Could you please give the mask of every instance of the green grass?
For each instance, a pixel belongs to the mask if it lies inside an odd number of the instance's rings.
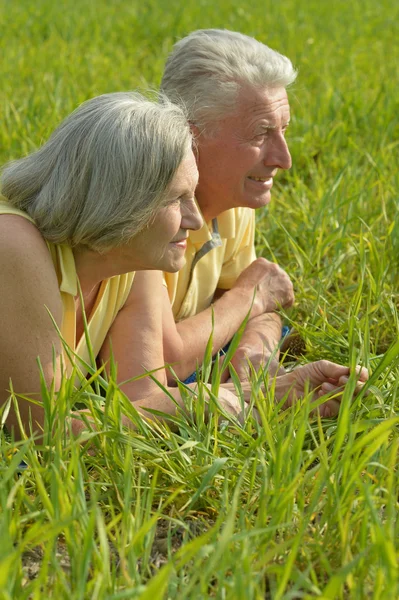
[[[252,34],[289,56],[299,69],[299,79],[290,93],[292,120],[288,135],[294,168],[279,175],[270,208],[258,214],[257,251],[281,263],[295,283],[297,304],[286,317],[306,338],[306,361],[323,357],[348,364],[363,363],[373,372],[369,395],[350,402],[349,388],[339,419],[320,422],[308,418],[308,401],[287,412],[276,411],[272,398],[259,395],[254,381],[254,399],[262,415],[262,423],[217,425],[217,406],[209,424],[203,423],[201,406],[193,411],[193,419],[179,418],[179,433],[138,421],[139,431],[134,435],[120,428],[120,412],[138,420],[112,380],[107,381],[106,412],[101,416],[95,382],[78,396],[94,413],[100,433],[88,434],[86,442],[70,440],[63,424],[72,404],[67,380],[56,400],[51,390],[44,394],[48,423],[55,423],[52,436],[48,424],[44,443],[38,449],[30,439],[18,444],[0,437],[0,599],[195,599],[398,598],[398,416],[399,398],[398,333],[399,179],[398,172],[399,116],[397,29],[399,6],[392,1],[317,2],[312,0],[243,4],[205,0],[128,2],[118,1],[12,2],[1,1],[0,163],[34,150],[69,112],[85,99],[104,92],[159,85],[164,60],[174,41],[197,27],[224,27]],[[16,467],[23,458],[30,467],[19,476]]]

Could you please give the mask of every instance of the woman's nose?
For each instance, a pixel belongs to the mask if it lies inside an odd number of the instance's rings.
[[[202,216],[194,199],[186,203],[184,208],[184,212],[182,216],[182,228],[184,229],[197,230],[201,228],[203,224],[203,220]]]

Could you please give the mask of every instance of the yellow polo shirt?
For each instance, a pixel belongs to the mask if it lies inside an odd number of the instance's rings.
[[[68,345],[81,359],[90,364],[90,356],[86,338],[84,333],[80,339],[76,339],[76,317],[75,298],[78,294],[78,280],[72,248],[65,244],[56,244],[46,241],[58,280],[62,303],[62,323],[60,329],[62,337]],[[134,272],[116,276],[102,281],[91,315],[87,315],[89,336],[94,356],[98,355],[110,329],[119,311],[125,303],[131,289],[134,277]],[[9,214],[21,216],[34,224],[33,219],[23,212],[8,204],[4,196],[0,196],[0,215]],[[72,366],[64,353],[66,368],[69,373]],[[86,370],[78,360],[77,364],[85,375]]]
[[[178,273],[163,273],[166,282],[175,320],[177,321],[193,316],[210,306],[216,289],[231,289],[241,272],[256,259],[254,244],[255,226],[255,210],[240,207],[226,211],[220,215],[210,223],[204,224],[200,230],[190,232],[187,245],[185,266]]]

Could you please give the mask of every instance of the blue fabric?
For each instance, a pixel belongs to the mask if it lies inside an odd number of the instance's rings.
[[[195,383],[197,380],[197,371],[194,371],[191,375],[184,380],[183,383],[187,384],[191,383]],[[230,345],[230,342],[224,346],[220,351],[220,355],[225,355],[227,352]],[[216,357],[213,357],[213,363],[216,359]]]
[[[197,381],[197,371],[194,371],[191,375],[184,380],[183,383],[187,384],[194,383]]]

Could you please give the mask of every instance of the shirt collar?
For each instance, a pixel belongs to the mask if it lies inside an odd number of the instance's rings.
[[[217,218],[217,223],[220,237],[223,239],[230,239],[234,238],[235,234],[236,215],[234,209],[231,209],[220,214]],[[212,233],[214,230],[212,221],[206,223],[204,222],[203,226],[198,230],[190,232],[190,240],[195,244],[202,244],[212,239]]]
[[[65,244],[56,245],[56,250],[61,277],[60,286],[60,291],[68,293],[74,296],[78,295],[77,276],[75,262],[73,252],[71,248]]]

